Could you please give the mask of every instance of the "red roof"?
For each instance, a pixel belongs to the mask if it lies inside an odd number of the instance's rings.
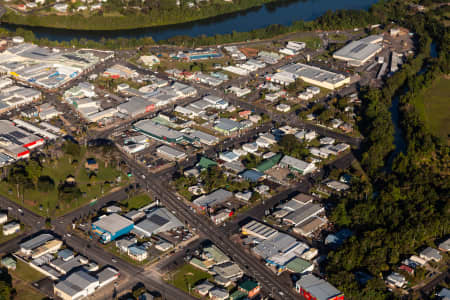
[[[411,274],[415,272],[414,271],[411,267],[404,265],[402,265],[398,268],[401,270],[403,270]]]

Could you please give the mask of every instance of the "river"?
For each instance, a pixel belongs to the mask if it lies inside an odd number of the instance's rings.
[[[246,11],[183,24],[158,27],[129,30],[107,31],[88,31],[44,28],[40,27],[22,27],[33,31],[37,38],[46,38],[50,40],[67,41],[76,38],[78,39],[83,38],[97,40],[103,38],[133,38],[152,37],[155,41],[167,39],[175,36],[182,35],[194,36],[204,35],[211,36],[217,34],[225,34],[234,31],[238,31],[243,32],[265,27],[272,24],[290,25],[297,20],[303,20],[307,21],[312,20],[324,14],[327,10],[350,9],[367,9],[378,0],[295,0],[291,1],[282,1],[275,3],[271,3],[258,8],[250,9]],[[17,26],[6,24],[0,25],[11,30],[15,30]]]
[[[391,106],[389,110],[391,114],[391,119],[393,123],[394,127],[394,144],[395,148],[388,158],[386,166],[386,170],[392,170],[392,164],[394,160],[400,152],[405,154],[407,149],[407,145],[400,125],[400,121],[399,102],[400,98],[397,94],[392,100]],[[430,56],[433,58],[437,58],[438,55],[435,42],[430,44]],[[426,65],[416,74],[423,74],[428,70]],[[403,93],[407,93],[406,89]]]

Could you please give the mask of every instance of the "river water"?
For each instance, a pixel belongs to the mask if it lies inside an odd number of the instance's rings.
[[[104,38],[133,38],[152,37],[155,41],[167,39],[179,35],[197,36],[202,35],[211,36],[217,34],[225,34],[234,31],[243,32],[265,27],[272,24],[290,25],[293,21],[301,20],[310,21],[324,14],[327,10],[350,9],[367,9],[378,0],[286,0],[275,3],[272,3],[242,12],[189,23],[159,27],[129,30],[107,31],[88,31],[44,28],[36,27],[22,27],[33,31],[38,38],[46,38],[50,40],[67,41],[76,38],[78,39],[83,38],[97,40]],[[16,26],[5,24],[1,26],[11,30],[15,30]]]
[[[387,162],[386,167],[387,165],[387,170],[391,170],[393,162],[397,155],[401,152],[405,154],[407,149],[407,145],[400,125],[400,121],[399,102],[400,98],[397,94],[392,100],[391,106],[389,110],[391,114],[391,119],[393,123],[394,127],[394,143],[395,149],[390,155]],[[438,54],[434,41],[430,46],[430,56],[433,58],[437,58]],[[424,66],[418,73],[419,75],[425,73],[427,70],[427,66]],[[405,94],[407,91],[404,91]]]

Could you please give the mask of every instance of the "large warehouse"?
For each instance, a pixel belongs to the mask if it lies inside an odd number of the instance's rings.
[[[29,157],[29,150],[41,145],[45,142],[43,138],[30,133],[29,132],[15,126],[13,122],[6,120],[0,120],[0,151],[9,156],[15,159],[24,158]]]
[[[114,213],[110,215],[101,217],[100,219],[92,224],[92,229],[94,233],[101,237],[102,242],[105,243],[112,241],[121,236],[129,233],[134,227],[134,223],[126,218]]]
[[[316,85],[316,86],[332,90],[340,87],[346,84],[350,84],[350,77],[345,76],[341,74],[321,69],[317,67],[299,63],[295,64],[292,64],[281,67],[279,73],[283,73],[287,75],[290,73],[294,79],[299,78],[304,81],[310,84]],[[270,81],[272,81],[271,78],[266,78]]]
[[[348,44],[333,54],[333,58],[340,60],[347,61],[350,65],[355,66],[360,66],[364,64],[372,58],[382,50],[383,35],[373,35],[368,37],[361,39],[357,41],[353,41]]]

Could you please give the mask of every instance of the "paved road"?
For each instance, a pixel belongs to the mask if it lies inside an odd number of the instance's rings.
[[[295,112],[284,113],[268,110],[264,108],[243,100],[230,93],[226,93],[222,90],[234,84],[239,86],[246,81],[252,78],[257,78],[254,76],[258,73],[258,77],[264,76],[265,72],[272,72],[281,66],[290,63],[294,63],[303,59],[302,57],[296,57],[295,59],[287,61],[283,59],[276,64],[268,66],[255,72],[252,72],[250,76],[245,76],[224,82],[219,88],[212,88],[196,82],[188,81],[189,84],[197,89],[200,95],[205,95],[210,94],[221,97],[230,103],[252,111],[258,114],[265,114],[270,116],[273,121],[280,123],[285,123],[295,127],[304,128],[315,131],[321,135],[328,136],[349,144],[355,147],[359,148],[362,139],[349,136],[345,134],[334,131],[323,126],[305,122],[299,119]],[[127,62],[127,66],[140,72],[147,75],[156,75],[150,70]],[[168,74],[164,73],[160,73],[156,76],[170,81]]]
[[[191,211],[185,203],[180,199],[176,195],[167,184],[148,172],[145,167],[141,166],[133,160],[124,154],[123,158],[136,174],[136,178],[145,184],[149,190],[151,190],[161,203],[173,211],[182,222],[189,223],[231,257],[248,275],[252,276],[261,283],[263,289],[267,294],[272,294],[275,299],[295,299],[302,298],[297,294],[295,294],[292,287],[292,283],[286,282],[280,282],[276,276],[260,261],[255,257],[243,251],[242,248],[231,241],[227,237],[227,233],[218,227],[211,226],[209,220]],[[142,175],[146,178],[143,179]]]
[[[24,224],[30,227],[35,229],[42,228],[45,224],[45,219],[33,212],[23,207],[17,203],[5,197],[0,195],[0,209],[6,210],[8,211],[8,215],[18,219]]]
[[[144,273],[144,270],[140,267],[132,265],[113,255],[103,249],[97,245],[97,242],[86,240],[73,234],[69,237],[65,235],[66,231],[65,227],[61,226],[57,226],[54,231],[58,234],[63,236],[66,244],[77,252],[82,254],[101,265],[110,265],[116,268],[120,271],[121,275],[131,280],[130,289],[134,283],[141,282],[145,285],[147,289],[159,291],[166,299],[184,299],[193,300],[195,299],[182,291],[160,280],[156,280],[154,277],[150,277],[148,273]],[[116,262],[112,262],[114,258]]]

